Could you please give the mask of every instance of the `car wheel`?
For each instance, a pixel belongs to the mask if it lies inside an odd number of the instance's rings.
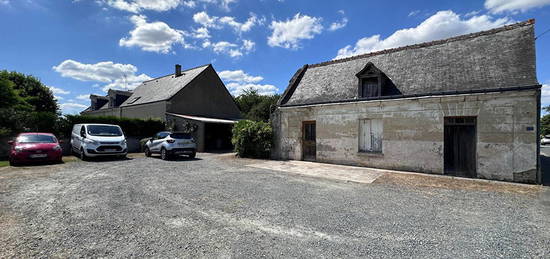
[[[188,157],[192,159],[196,157],[196,151],[193,151],[193,153],[189,155],[190,156]]]
[[[127,155],[121,155],[120,154],[119,159],[124,160],[127,158]]]
[[[12,166],[17,166],[18,164],[14,161],[10,159],[9,161],[9,165]]]
[[[146,147],[144,152],[146,157],[151,157],[151,152],[149,148],[147,147]]]
[[[80,153],[79,156],[80,154],[80,159],[83,161],[87,161],[88,159],[88,158],[84,152],[84,150],[82,149],[80,149]]]
[[[165,148],[162,148],[161,151],[161,159],[164,160],[168,160],[169,156],[168,158],[168,154]]]

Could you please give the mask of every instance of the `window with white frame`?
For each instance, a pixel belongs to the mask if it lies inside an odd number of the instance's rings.
[[[365,152],[382,153],[383,128],[383,123],[382,119],[360,119],[359,122],[359,152]]]

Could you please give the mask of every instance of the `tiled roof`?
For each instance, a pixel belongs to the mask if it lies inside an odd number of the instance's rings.
[[[337,60],[329,61],[302,67],[295,75],[281,98],[281,105],[291,105],[348,100],[357,98],[358,86],[358,79],[355,75],[364,68],[366,64],[370,62],[388,76],[403,95],[424,94],[432,92],[461,91],[502,88],[536,85],[535,52],[534,19],[494,29],[431,42],[374,52]]]
[[[176,77],[172,74],[147,81],[145,81],[134,90],[133,93],[121,106],[122,107],[146,103],[168,100],[186,86],[210,65],[204,65],[202,66],[183,71],[181,76]]]

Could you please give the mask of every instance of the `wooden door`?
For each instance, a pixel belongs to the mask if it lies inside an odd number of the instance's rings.
[[[477,177],[476,168],[476,117],[445,117],[444,134],[444,166],[445,174],[464,177]]]
[[[316,160],[316,125],[315,121],[305,121],[303,122],[302,131],[302,156],[303,160],[314,161]]]

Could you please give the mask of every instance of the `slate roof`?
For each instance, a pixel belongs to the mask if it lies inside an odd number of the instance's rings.
[[[447,39],[369,53],[342,59],[304,66],[296,72],[280,100],[280,105],[295,105],[328,102],[337,102],[347,100],[358,99],[358,79],[355,75],[364,68],[367,63],[371,62],[389,77],[403,95],[417,95],[455,91],[474,91],[482,89],[492,89],[531,86],[539,84],[536,78],[535,53],[534,20],[526,21],[486,31],[464,35]]]
[[[211,65],[209,64],[182,71],[182,76],[176,77],[172,74],[147,81],[145,81],[134,90],[132,95],[125,102],[120,105],[120,107],[130,106],[140,104],[168,100],[187,85],[207,68]]]

